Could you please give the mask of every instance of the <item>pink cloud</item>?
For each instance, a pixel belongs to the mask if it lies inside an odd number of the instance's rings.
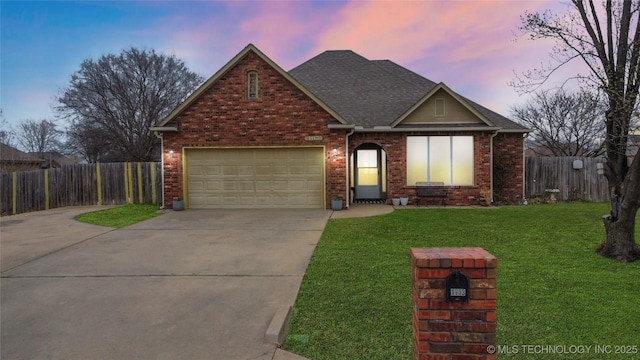
[[[371,59],[389,59],[409,68],[437,82],[441,80],[464,95],[490,107],[498,105],[497,111],[507,113],[507,104],[518,100],[518,95],[506,84],[514,78],[514,72],[523,72],[536,66],[546,59],[551,47],[549,42],[515,41],[520,18],[527,11],[536,12],[552,7],[558,8],[558,2],[524,1],[351,1],[332,17],[328,18],[329,26],[316,37],[316,46],[309,52],[309,57],[328,49],[351,49]]]

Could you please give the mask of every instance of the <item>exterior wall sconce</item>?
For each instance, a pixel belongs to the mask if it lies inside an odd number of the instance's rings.
[[[337,146],[334,146],[333,149],[333,154],[336,155],[337,155],[338,151]]]
[[[174,150],[172,149],[170,149],[169,152],[170,157],[173,158],[174,158],[175,154],[174,155]]]

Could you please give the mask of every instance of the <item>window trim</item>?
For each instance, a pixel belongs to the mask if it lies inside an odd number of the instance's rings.
[[[424,164],[426,167],[426,178],[423,182],[432,182],[431,175],[432,166],[431,161],[431,142],[434,137],[444,137],[448,138],[448,150],[449,172],[449,183],[445,182],[443,186],[475,186],[476,177],[475,158],[475,154],[476,140],[475,136],[469,135],[416,135],[414,136],[407,136],[407,143],[406,154],[405,156],[407,160],[406,165],[406,182],[407,186],[415,186],[415,183],[409,183],[410,178],[409,173],[410,166],[409,159],[409,149],[408,144],[409,138],[423,138],[426,142],[427,153],[423,155],[426,157]],[[454,180],[454,148],[453,144],[456,137],[467,137],[471,138],[471,183],[455,183]]]

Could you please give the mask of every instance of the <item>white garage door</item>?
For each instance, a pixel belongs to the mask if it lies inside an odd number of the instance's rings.
[[[254,149],[188,149],[186,153],[188,196],[188,203],[190,208],[324,208],[324,160],[322,148],[256,148]]]

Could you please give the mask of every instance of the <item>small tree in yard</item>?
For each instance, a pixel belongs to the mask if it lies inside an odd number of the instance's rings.
[[[59,105],[57,109],[60,115],[71,122],[70,130],[67,134],[69,141],[68,147],[80,152],[90,161],[105,159],[112,161],[157,161],[159,156],[159,141],[149,128],[166,116],[203,81],[202,77],[188,70],[184,62],[173,56],[167,56],[151,51],[130,48],[117,55],[111,54],[105,55],[96,60],[85,60],[78,71],[73,74],[69,85],[58,98]]]
[[[635,109],[637,105],[640,81],[640,10],[638,1],[603,1],[603,9],[595,5],[593,1],[573,0],[566,12],[561,14],[543,13],[527,13],[523,16],[521,29],[532,39],[551,39],[556,41],[550,66],[531,71],[521,80],[520,85],[538,85],[546,80],[560,67],[580,60],[589,69],[586,75],[576,74],[576,78],[602,92],[606,98],[605,125],[606,129],[605,142],[607,161],[605,173],[610,191],[610,213],[603,217],[605,232],[605,240],[597,250],[598,254],[621,261],[628,262],[640,259],[640,248],[634,238],[636,216],[640,207],[640,155],[629,165],[626,154],[628,138]]]

